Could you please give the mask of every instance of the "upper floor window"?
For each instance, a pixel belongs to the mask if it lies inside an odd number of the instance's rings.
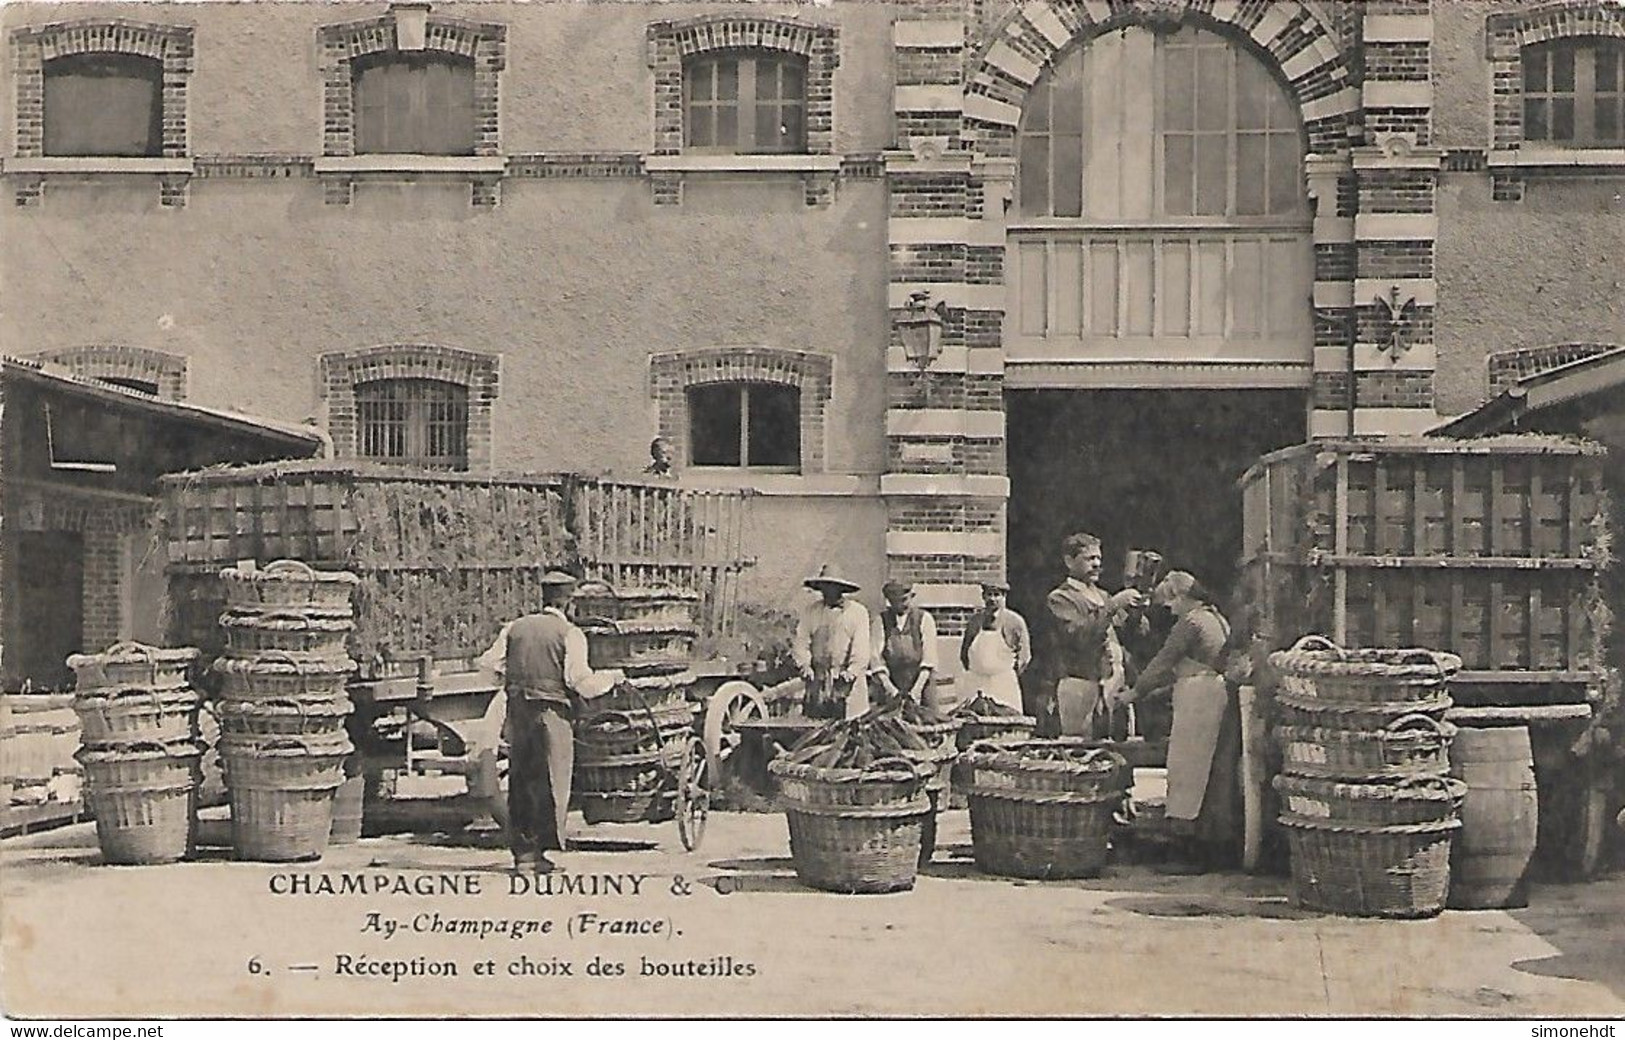
[[[1569,147],[1613,147],[1625,143],[1625,39],[1577,37],[1524,47],[1522,55],[1524,140]]]
[[[474,63],[470,58],[441,52],[406,53],[383,51],[356,58],[353,71],[356,120],[355,149],[360,154],[397,153],[445,155],[474,155],[477,135],[476,98]]]
[[[137,53],[89,52],[58,57],[45,62],[43,73],[44,136],[43,153],[49,156],[113,156],[146,157],[163,155],[163,62]]]
[[[1031,218],[1155,219],[1210,218],[1299,218],[1304,213],[1302,132],[1297,107],[1285,88],[1254,55],[1214,33],[1187,27],[1169,36],[1138,30],[1102,37],[1065,55],[1032,89],[1019,135],[1019,214]]]
[[[467,387],[431,379],[408,378],[376,380],[355,386],[359,456],[397,464],[443,469],[462,470],[469,469],[469,412]]]
[[[691,58],[684,65],[685,144],[689,149],[744,153],[790,153],[806,151],[806,59],[793,54],[770,52],[714,52]]]
[[[800,390],[795,386],[750,382],[695,385],[687,389],[690,425],[691,465],[718,466],[789,471],[798,471],[801,464],[801,413]]]

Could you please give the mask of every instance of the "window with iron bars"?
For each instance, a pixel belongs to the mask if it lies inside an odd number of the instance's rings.
[[[356,388],[359,456],[373,460],[426,468],[468,470],[468,391],[464,386],[431,379],[388,379],[359,384]]]

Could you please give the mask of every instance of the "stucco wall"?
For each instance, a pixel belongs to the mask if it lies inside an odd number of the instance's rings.
[[[630,3],[541,0],[529,3],[434,3],[436,14],[503,23],[507,28],[507,69],[502,78],[500,119],[503,150],[510,152],[646,151],[653,143],[653,79],[647,63],[646,30],[650,22],[719,11],[740,12],[738,3]],[[6,27],[70,19],[120,17],[196,27],[196,64],[189,88],[192,149],[197,154],[285,153],[311,155],[321,150],[322,86],[317,68],[317,26],[375,17],[387,10],[386,3],[30,4],[6,4],[0,20]],[[790,14],[840,26],[840,62],[836,75],[835,151],[879,151],[891,136],[890,3],[848,0],[839,4],[751,3],[749,14]],[[7,89],[4,107],[9,142],[15,94]]]
[[[793,612],[811,600],[811,593],[803,591],[800,583],[828,562],[864,588],[857,598],[876,611],[881,605],[880,587],[886,578],[883,538],[885,511],[878,498],[819,498],[758,496],[751,499],[747,531],[747,551],[757,562],[742,575],[740,600]]]
[[[1438,301],[1435,333],[1438,353],[1437,408],[1443,414],[1457,414],[1477,406],[1487,395],[1486,357],[1494,351],[1564,342],[1625,342],[1625,177],[1589,180],[1530,177],[1522,203],[1491,203],[1488,176],[1444,174],[1440,185],[1437,253]]]
[[[1497,11],[1515,9],[1519,4],[1505,0],[1449,0],[1432,6],[1434,37],[1431,53],[1434,94],[1433,130],[1435,143],[1442,148],[1485,148],[1490,144],[1491,106],[1491,78],[1486,53],[1486,18]]]

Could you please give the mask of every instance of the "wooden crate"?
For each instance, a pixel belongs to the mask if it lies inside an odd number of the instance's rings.
[[[1548,437],[1512,436],[1476,440],[1328,440],[1267,455],[1243,477],[1245,565],[1252,626],[1280,645],[1313,630],[1351,647],[1420,645],[1457,653],[1465,661],[1461,682],[1497,686],[1554,683],[1582,688],[1600,682],[1605,615],[1599,573],[1610,562],[1602,446]]]
[[[214,469],[164,477],[161,488],[168,555],[172,638],[214,655],[222,645],[216,622],[225,602],[217,572],[239,560],[300,559],[318,568],[351,570],[363,579],[353,598],[357,621],[349,645],[365,676],[393,674],[424,652],[442,659],[470,658],[484,651],[503,622],[538,607],[544,571],[560,565],[618,586],[675,586],[700,592],[702,636],[717,639],[732,627],[739,571],[749,563],[742,556],[745,492],[686,489],[663,483],[565,475],[485,476],[321,460]]]

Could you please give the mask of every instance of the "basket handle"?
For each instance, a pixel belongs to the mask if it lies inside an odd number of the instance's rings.
[[[1320,650],[1333,653],[1340,659],[1345,655],[1342,648],[1328,638],[1317,634],[1310,634],[1300,638],[1290,649],[1295,652]]]
[[[591,579],[580,582],[577,586],[578,595],[583,590],[589,588],[601,588],[607,591],[611,597],[619,598],[618,594],[610,582],[600,579]]]
[[[884,758],[877,759],[862,768],[862,772],[866,773],[883,771],[890,768],[898,768],[917,775],[919,771],[918,764],[900,756],[889,756]]]
[[[150,684],[156,685],[157,675],[156,647],[131,640],[121,640],[110,645],[102,655],[104,659],[103,672],[105,677],[105,658],[116,655],[126,654],[142,658],[148,667]]]
[[[1402,716],[1385,726],[1381,733],[1384,738],[1419,729],[1429,729],[1436,735],[1442,736],[1444,731],[1441,723],[1430,716],[1420,712],[1414,712]]]
[[[274,619],[294,621],[298,622],[300,630],[308,631],[311,627],[311,619],[299,611],[289,610],[271,610],[258,615],[262,621]]]
[[[1116,757],[1115,754],[1106,748],[1094,747],[1085,750],[1084,754],[1075,761],[1080,765],[1088,765],[1103,758]]]
[[[1451,791],[1449,780],[1444,776],[1433,774],[1422,774],[1406,777],[1400,780],[1397,786],[1413,789],[1440,789],[1448,796]]]
[[[267,741],[258,748],[262,751],[289,750],[297,749],[308,752],[312,750],[309,741],[293,736],[280,736],[275,739]]]
[[[291,573],[306,580],[316,580],[316,571],[306,563],[296,559],[286,558],[274,561],[266,565],[262,570],[263,574],[273,576],[285,573]]]

